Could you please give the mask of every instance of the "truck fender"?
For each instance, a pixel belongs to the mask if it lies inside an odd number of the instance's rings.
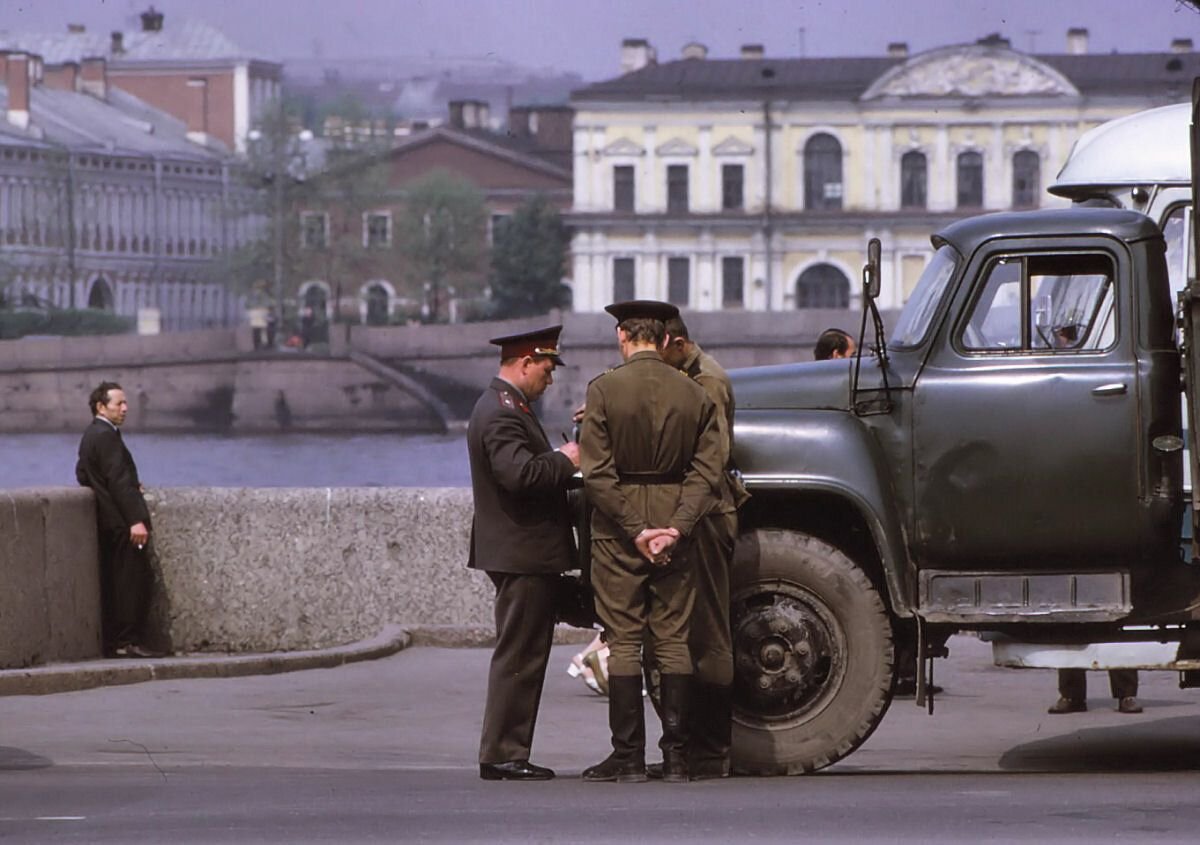
[[[889,605],[896,616],[912,616],[912,599],[908,585],[909,564],[902,526],[895,507],[887,466],[874,435],[855,416],[840,410],[739,410],[735,421],[734,460],[750,492],[775,490],[782,494],[815,493],[842,499],[861,515],[871,534],[880,559]]]

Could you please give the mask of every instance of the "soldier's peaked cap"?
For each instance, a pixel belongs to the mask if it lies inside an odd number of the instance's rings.
[[[666,302],[651,300],[632,300],[610,304],[604,309],[620,323],[630,319],[652,319],[664,322],[675,317],[679,317],[679,309],[674,305]]]
[[[552,358],[559,366],[565,363],[559,354],[559,337],[562,330],[561,324],[523,333],[494,338],[488,342],[501,348],[501,360],[527,356],[542,356]]]

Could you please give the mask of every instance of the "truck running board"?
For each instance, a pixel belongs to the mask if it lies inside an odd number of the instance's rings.
[[[1200,669],[1200,659],[1180,657],[1180,642],[1107,642],[1082,645],[1066,644],[1025,643],[1001,637],[993,641],[993,660],[996,666],[1011,668],[1073,668],[1097,670],[1120,669],[1192,671]]]
[[[1131,613],[1130,581],[1128,571],[1081,573],[1033,573],[1011,572],[986,573],[925,570],[920,575],[918,613],[929,623],[1023,622],[1107,622],[1122,619]]]

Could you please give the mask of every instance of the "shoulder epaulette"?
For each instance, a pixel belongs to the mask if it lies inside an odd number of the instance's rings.
[[[589,385],[593,382],[613,372],[623,366],[624,366],[623,362],[615,367],[609,368],[598,374],[591,379],[590,379],[588,383]]]

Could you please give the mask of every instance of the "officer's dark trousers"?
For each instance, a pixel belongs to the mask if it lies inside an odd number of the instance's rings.
[[[529,759],[535,724],[553,638],[558,575],[531,575],[489,572],[489,576],[496,587],[495,610],[497,641],[490,665],[479,758],[480,763],[502,763]]]
[[[100,579],[102,618],[102,634],[105,651],[109,652],[118,647],[135,643],[143,644],[147,633],[146,628],[153,578],[150,562],[150,548],[138,549],[129,538],[129,529],[99,530]]]
[[[1086,669],[1059,669],[1058,674],[1059,695],[1074,701],[1085,701],[1087,697],[1086,688]],[[1118,699],[1136,696],[1138,691],[1138,674],[1136,669],[1121,669],[1119,670],[1109,670],[1110,690],[1113,698]]]

